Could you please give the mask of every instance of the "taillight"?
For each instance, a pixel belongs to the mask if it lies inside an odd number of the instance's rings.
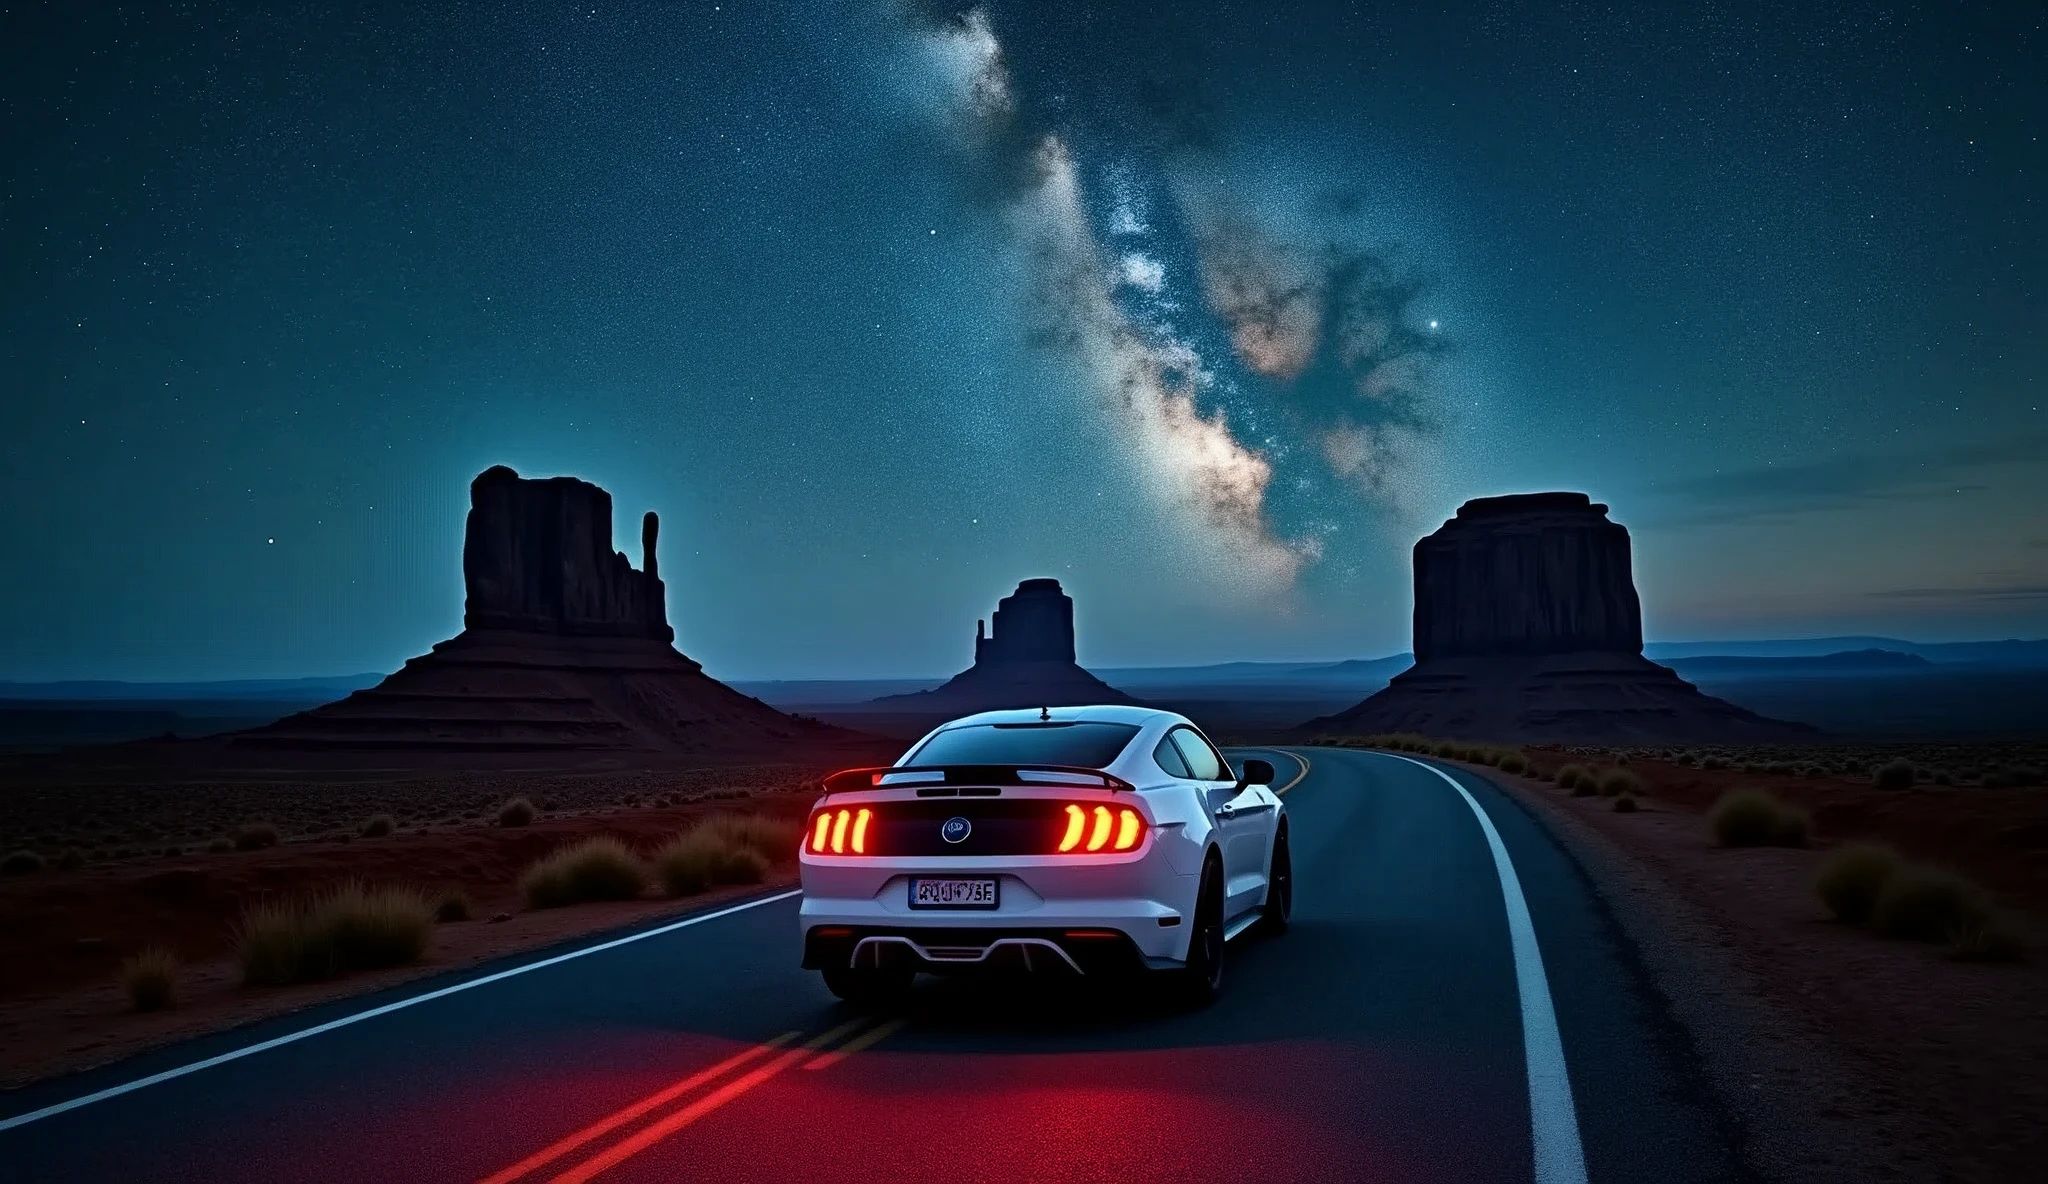
[[[1106,805],[1097,805],[1090,808],[1071,803],[1064,807],[1066,819],[1063,833],[1057,848],[1058,853],[1117,851],[1133,850],[1142,838],[1143,821],[1133,809],[1121,808],[1114,811]]]
[[[836,810],[824,810],[817,815],[813,824],[808,843],[811,852],[817,854],[865,854],[869,829],[875,814],[870,808],[841,808]]]

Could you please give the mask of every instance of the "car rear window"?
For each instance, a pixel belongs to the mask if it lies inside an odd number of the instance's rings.
[[[1064,765],[1099,769],[1113,762],[1140,729],[1137,725],[1103,722],[1069,722],[968,725],[939,731],[900,763],[907,765]]]

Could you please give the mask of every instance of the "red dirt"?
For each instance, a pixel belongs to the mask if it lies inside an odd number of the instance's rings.
[[[1705,917],[1717,932],[1717,949],[1764,989],[1768,1002],[1846,1057],[1865,1087],[1851,1095],[1815,1101],[1829,1112],[1853,1115],[1904,1180],[2039,1180],[2048,1145],[2048,971],[2037,910],[2048,898],[2048,867],[2042,866],[2048,794],[2039,790],[1935,789],[1889,791],[1841,779],[1698,770],[1638,759],[1629,766],[1646,782],[1641,811],[1620,815],[1604,797],[1577,798],[1549,783],[1477,769],[1544,809],[1558,811],[1611,839],[1669,892]],[[1942,861],[2002,890],[2035,942],[2035,961],[2020,965],[1958,962],[1937,947],[1887,940],[1830,919],[1811,890],[1827,849],[1718,849],[1709,836],[1703,809],[1729,788],[1761,787],[1813,811],[1823,844],[1876,837],[1917,858]],[[1538,764],[1548,771],[1585,757],[1538,751]]]
[[[536,859],[564,843],[608,834],[648,851],[701,817],[722,812],[763,813],[800,820],[814,798],[809,790],[793,789],[749,797],[543,820],[522,828],[473,827],[370,839],[298,842],[253,852],[190,855],[69,872],[47,871],[0,879],[0,1081],[7,1085],[103,1061],[150,1046],[589,932],[701,907],[714,896],[582,906],[523,913],[517,878]],[[472,921],[440,925],[422,965],[279,990],[241,988],[231,959],[234,924],[251,904],[268,896],[295,895],[348,879],[463,892],[470,900]],[[131,1014],[116,980],[121,960],[148,945],[168,946],[182,961],[177,1008],[149,1015]],[[789,881],[795,851],[770,880]]]
[[[1759,788],[1810,812],[1820,839],[1877,839],[1912,857],[1951,866],[2036,909],[2048,911],[2048,789],[1921,785],[1909,790],[1880,790],[1869,782],[1840,778],[1697,769],[1653,760],[1634,759],[1629,766],[1659,800],[1703,812],[1723,794],[1737,788]],[[1540,750],[1533,753],[1542,768],[1553,772],[1566,763],[1596,764],[1568,753]]]

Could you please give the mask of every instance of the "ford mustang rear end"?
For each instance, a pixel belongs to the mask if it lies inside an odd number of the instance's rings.
[[[840,997],[871,1004],[899,992],[920,972],[1013,971],[1095,976],[1148,969],[1184,973],[1190,965],[1191,937],[1203,923],[1214,925],[1219,957],[1225,908],[1220,843],[1198,786],[1159,768],[1150,755],[1170,729],[1194,729],[1178,716],[1146,709],[1117,707],[988,713],[949,724],[916,745],[897,766],[835,773],[809,817],[801,852],[803,959]]]

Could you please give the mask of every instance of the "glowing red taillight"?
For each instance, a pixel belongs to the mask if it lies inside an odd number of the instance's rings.
[[[1134,850],[1142,839],[1144,824],[1137,812],[1127,807],[1113,810],[1104,804],[1091,807],[1070,803],[1064,807],[1065,827],[1057,848],[1058,853],[1121,851]]]
[[[872,809],[863,807],[820,810],[814,819],[807,842],[808,848],[813,854],[865,854],[874,813]]]

